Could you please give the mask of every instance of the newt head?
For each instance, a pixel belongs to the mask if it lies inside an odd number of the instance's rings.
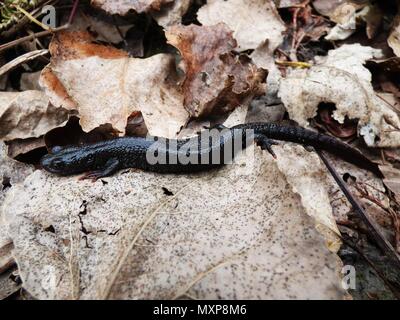
[[[54,174],[63,175],[69,175],[81,173],[90,170],[93,164],[93,158],[89,153],[85,153],[81,151],[76,148],[65,148],[67,149],[57,150],[57,152],[48,154],[43,157],[40,162],[41,166],[47,171]]]

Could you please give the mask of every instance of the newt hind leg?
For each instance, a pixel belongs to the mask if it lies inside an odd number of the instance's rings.
[[[264,135],[260,134],[255,134],[254,136],[254,140],[257,146],[259,146],[262,150],[266,150],[276,159],[277,157],[272,148],[273,145],[277,145],[280,144],[275,141],[270,139]]]

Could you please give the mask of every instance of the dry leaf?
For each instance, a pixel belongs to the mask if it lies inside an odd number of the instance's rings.
[[[275,7],[274,1],[266,0],[231,0],[225,1],[213,0],[208,2],[198,11],[198,19],[204,25],[213,25],[224,21],[233,32],[233,36],[237,41],[239,51],[248,50],[254,50],[251,57],[257,66],[268,70],[268,78],[267,80],[268,88],[267,92],[269,105],[277,102],[276,96],[281,75],[275,64],[273,54],[276,48],[283,42],[283,38],[286,27]]]
[[[7,193],[18,184],[22,182],[25,178],[33,172],[32,167],[24,164],[19,163],[11,159],[7,155],[7,148],[3,142],[0,142],[0,274],[12,266],[15,262],[11,252],[13,248],[12,241],[8,235],[1,212],[2,205]],[[3,282],[4,279],[0,280],[0,291],[0,295],[7,290],[1,287],[4,284],[10,282]]]
[[[352,45],[344,45],[336,50],[331,50],[326,58],[321,58],[318,64],[307,70],[292,70],[281,83],[279,94],[289,113],[291,119],[296,121],[303,126],[308,126],[308,120],[316,116],[319,103],[335,103],[336,109],[333,114],[334,118],[342,124],[346,116],[350,119],[359,119],[359,132],[369,146],[388,147],[400,147],[400,130],[395,129],[400,127],[400,119],[390,106],[376,95],[371,84],[371,73],[363,65],[364,61],[381,55],[381,51],[368,47],[363,47],[358,44]]]
[[[18,156],[26,154],[31,151],[46,147],[46,145],[43,137],[39,138],[18,139],[10,141],[7,142],[8,150],[8,156],[11,158],[16,159]]]
[[[129,29],[135,25],[133,24],[119,25],[117,26],[113,23],[100,19],[95,16],[78,11],[71,25],[68,30],[71,31],[90,31],[90,33],[96,35],[96,40],[110,43],[117,44],[123,41],[125,36]],[[65,23],[67,23],[67,17],[65,17],[66,19]]]
[[[395,197],[400,204],[400,174],[399,169],[397,169],[390,165],[386,165],[384,166],[380,166],[380,168],[383,173],[385,177],[384,182],[387,187],[394,193]]]
[[[21,288],[21,284],[14,280],[15,277],[13,277],[16,272],[15,270],[10,270],[6,272],[1,274],[0,275],[0,300],[6,299]]]
[[[114,14],[125,15],[131,10],[133,10],[139,13],[148,12],[151,10],[160,10],[163,5],[173,2],[175,0],[91,0],[91,4],[94,6],[99,7],[104,10],[110,14]]]
[[[175,0],[172,4],[162,7],[160,11],[152,11],[151,14],[160,26],[166,28],[170,26],[178,24],[182,22],[182,18],[189,8],[193,0]]]
[[[198,11],[198,19],[204,25],[211,26],[223,22],[233,31],[233,36],[236,40],[238,44],[238,50],[241,51],[258,48],[263,43],[267,42],[271,53],[283,42],[283,33],[286,29],[285,25],[279,15],[272,0],[229,0],[225,1],[215,0],[210,0]]]
[[[26,91],[31,90],[41,91],[41,88],[39,84],[39,79],[41,72],[42,71],[36,71],[38,72],[28,73],[26,72],[21,74],[20,86],[20,90],[22,91]]]
[[[24,92],[0,92],[0,139],[5,140],[24,139],[26,138],[39,137],[54,128],[65,124],[68,118],[68,111],[62,108],[54,107],[44,93],[39,91],[26,91]]]
[[[232,110],[243,102],[257,95],[262,95],[266,91],[263,83],[266,77],[266,71],[255,66],[247,56],[241,55],[236,55],[232,52],[236,47],[236,42],[232,37],[232,32],[225,24],[221,23],[214,26],[176,26],[169,28],[166,35],[169,43],[177,47],[183,58],[186,76],[183,85],[183,89],[185,97],[184,104],[192,117],[198,117],[213,113],[224,113]]]
[[[388,39],[388,43],[391,48],[392,48],[394,52],[397,57],[400,57],[400,15],[398,15],[395,20],[394,23],[393,29]]]
[[[337,256],[328,251],[321,236],[315,229],[315,223],[301,204],[308,198],[294,193],[271,156],[257,148],[254,155],[249,151],[239,157],[237,165],[230,165],[216,171],[193,175],[161,175],[133,171],[106,179],[108,184],[77,181],[76,177],[62,178],[52,176],[38,170],[26,180],[24,185],[11,190],[3,207],[3,214],[15,247],[14,252],[25,288],[37,298],[72,298],[167,299],[188,295],[203,299],[221,298],[226,299],[305,298],[332,299],[343,298],[343,291],[340,287]],[[313,201],[322,205],[312,207],[319,216],[328,204],[322,193],[316,192]],[[289,147],[284,153],[291,152]]]
[[[347,39],[357,31],[357,27],[362,21],[366,28],[366,32],[369,39],[372,39],[376,34],[383,20],[383,14],[378,5],[366,2],[362,3],[356,3],[348,1],[343,2],[337,1],[333,1],[331,5],[328,5],[329,10],[320,10],[320,12],[324,12],[324,14],[329,16],[329,18],[337,24],[326,37],[326,39],[331,41]],[[316,1],[320,3],[328,1]],[[319,6],[314,3],[314,6],[318,7]]]
[[[103,124],[110,124],[123,135],[125,131],[129,116],[134,112],[141,111],[150,134],[168,137],[173,137],[188,120],[188,114],[183,106],[183,97],[178,90],[175,68],[175,61],[173,55],[163,54],[156,55],[146,59],[129,58],[125,52],[108,47],[92,43],[92,39],[88,33],[77,32],[57,34],[50,47],[52,55],[52,62],[43,72],[40,80],[53,104],[73,110],[78,110],[80,118],[80,123],[84,131],[88,132]]]

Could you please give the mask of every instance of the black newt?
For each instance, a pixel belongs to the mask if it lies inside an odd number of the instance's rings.
[[[65,176],[83,173],[87,173],[81,178],[94,180],[104,177],[110,176],[120,169],[133,168],[162,173],[189,173],[209,170],[231,162],[236,154],[254,142],[264,150],[268,150],[275,157],[271,146],[276,144],[273,140],[289,141],[327,151],[341,158],[346,161],[373,172],[378,176],[383,177],[377,164],[371,162],[361,152],[336,138],[299,127],[282,125],[271,123],[249,123],[235,126],[229,129],[222,126],[217,126],[201,133],[194,138],[178,140],[157,138],[123,137],[88,145],[62,148],[57,147],[49,154],[42,158],[41,164],[44,169],[52,173]]]

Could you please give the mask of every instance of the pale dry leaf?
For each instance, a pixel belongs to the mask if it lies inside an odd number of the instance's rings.
[[[277,150],[277,163],[278,167],[285,176],[288,182],[292,187],[294,192],[299,194],[301,198],[303,206],[308,214],[316,220],[317,229],[321,231],[327,240],[327,245],[332,251],[337,252],[341,246],[340,233],[338,229],[333,215],[328,193],[329,179],[326,168],[320,160],[318,156],[315,152],[308,152],[302,146],[286,144]]]
[[[11,159],[7,155],[7,148],[5,144],[0,141],[0,207],[1,209],[5,196],[14,186],[20,183],[29,175],[33,172],[33,168],[28,165],[20,163]],[[0,273],[1,273],[8,269],[15,262],[11,252],[13,247],[12,242],[6,231],[7,231],[0,211]]]
[[[110,14],[114,14],[125,15],[131,10],[133,10],[139,13],[148,12],[152,10],[156,10],[159,11],[163,5],[168,4],[173,2],[175,0],[91,0],[91,4],[94,6],[99,7],[104,10]]]
[[[265,80],[267,73],[264,69],[257,68],[246,55],[235,55],[233,51],[236,47],[236,42],[232,36],[232,32],[223,22],[213,26],[199,26],[195,25],[185,26],[174,26],[168,29],[166,35],[169,43],[176,47],[181,53],[185,66],[185,78],[182,86],[185,98],[184,105],[192,117],[198,117],[207,115],[211,113],[225,113],[231,111],[245,101],[251,100],[254,96],[261,95],[265,92]]]
[[[364,25],[366,25],[366,32],[369,39],[374,38],[383,19],[383,14],[378,5],[366,2],[360,4],[349,2],[344,2],[335,7],[328,15],[332,21],[338,23],[332,29],[326,37],[326,39],[331,41],[344,40],[348,38],[356,32],[361,21]]]
[[[238,44],[238,50],[243,51],[251,49],[255,49],[267,41],[271,53],[283,42],[283,33],[286,29],[285,25],[276,9],[274,2],[270,0],[229,0],[225,1],[215,0],[211,0],[198,11],[198,19],[204,25],[211,26],[223,22],[233,31],[233,36],[236,40]]]
[[[158,11],[152,11],[151,14],[160,26],[167,28],[173,25],[180,24],[184,15],[188,10],[193,0],[176,0],[171,4],[169,4],[163,7]]]
[[[344,4],[347,4],[351,1],[347,0],[314,0],[312,4],[315,9],[321,14],[330,17],[335,15],[335,11],[336,9]]]
[[[0,139],[5,140],[23,139],[42,136],[49,131],[57,127],[64,125],[68,119],[68,114],[67,110],[53,106],[49,101],[48,97],[43,92],[31,90],[33,91],[15,92],[0,92]]]
[[[236,165],[229,165],[215,171],[191,175],[163,175],[134,171],[105,179],[108,184],[77,181],[77,177],[59,178],[38,170],[24,181],[24,185],[11,190],[2,209],[8,229],[15,246],[14,253],[19,266],[24,288],[39,299],[66,298],[162,299],[177,298],[186,294],[196,298],[244,299],[289,298],[340,299],[345,295],[340,285],[338,257],[325,247],[324,239],[315,229],[315,222],[303,207],[301,198],[294,193],[271,156],[257,148],[252,153],[250,148],[238,158]],[[50,225],[55,233],[46,231]],[[319,198],[315,201],[326,201]]]
[[[287,8],[295,6],[301,5],[303,1],[301,0],[281,0],[275,3],[278,3],[276,4],[278,8]]]
[[[392,31],[388,39],[388,43],[391,48],[392,48],[394,52],[397,57],[400,57],[400,15],[398,15],[395,19]]]
[[[296,121],[303,126],[307,126],[309,120],[316,116],[319,103],[335,103],[336,109],[333,114],[334,118],[342,124],[346,116],[350,119],[359,119],[358,132],[369,146],[386,147],[400,147],[400,131],[395,129],[400,127],[400,120],[397,113],[393,111],[391,107],[376,95],[371,83],[371,73],[363,65],[366,60],[381,56],[381,51],[368,47],[364,47],[358,44],[344,45],[337,49],[329,51],[328,56],[319,59],[316,65],[306,70],[292,70],[285,79],[281,81],[279,95],[288,111],[291,119]]]
[[[143,117],[150,134],[167,137],[173,137],[188,120],[189,115],[183,106],[183,97],[179,90],[175,70],[175,61],[173,56],[168,54],[159,54],[145,59],[129,58],[125,52],[108,47],[92,43],[92,39],[89,34],[81,32],[58,34],[51,44],[52,62],[42,73],[40,81],[53,104],[72,110],[79,110],[80,123],[84,131],[88,132],[104,124],[111,124],[119,133],[124,134],[129,116],[133,113],[138,111],[142,112]]]
[[[7,147],[1,140],[0,145],[0,202],[0,206],[9,188],[13,186],[18,183],[22,182],[26,177],[32,173],[32,167],[28,165],[18,162],[12,159],[7,156]],[[1,220],[1,214],[0,216],[0,222]]]

